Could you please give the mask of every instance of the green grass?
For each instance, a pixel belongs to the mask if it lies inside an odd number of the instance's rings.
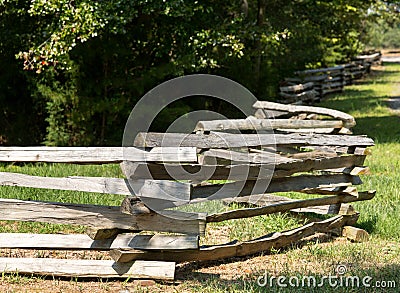
[[[355,134],[366,134],[374,139],[378,143],[389,143],[393,142],[400,143],[400,126],[398,120],[399,116],[390,111],[385,100],[394,95],[400,95],[399,64],[387,64],[384,71],[375,72],[366,79],[352,86],[347,86],[344,93],[335,95],[319,105],[344,111],[352,115],[356,118],[357,125],[354,129]]]
[[[0,198],[14,198],[24,200],[37,200],[59,202],[112,205],[119,205],[123,196],[94,193],[67,191],[63,191],[46,189],[24,188],[8,186],[4,186],[0,188]],[[80,176],[122,177],[122,173],[118,165],[87,165],[59,164],[30,163],[28,164],[0,164],[0,172],[10,172],[21,173],[38,176],[55,177]]]
[[[318,106],[327,107],[344,111],[356,117],[357,125],[354,129],[355,134],[364,134],[374,139],[376,145],[371,148],[372,155],[368,156],[365,164],[371,168],[371,175],[362,176],[363,184],[358,190],[377,190],[376,197],[370,201],[355,203],[355,207],[360,213],[360,218],[357,225],[367,230],[371,235],[370,241],[358,244],[345,241],[343,243],[323,245],[316,243],[312,243],[302,248],[295,248],[284,251],[284,260],[275,262],[274,256],[267,258],[260,267],[258,272],[253,272],[249,275],[244,274],[238,279],[225,281],[211,275],[206,280],[182,287],[192,292],[331,292],[399,292],[400,280],[400,247],[399,242],[400,236],[400,116],[391,111],[385,101],[392,96],[400,96],[400,64],[391,65],[387,64],[384,71],[376,72],[371,76],[354,85],[347,87],[343,93],[331,96]],[[349,268],[345,276],[357,276],[361,278],[369,275],[372,279],[372,286],[377,281],[395,281],[396,288],[372,288],[332,287],[327,284],[318,288],[280,287],[276,286],[270,287],[260,287],[255,281],[266,271],[269,275],[291,277],[315,276],[319,281],[324,276],[335,273],[334,271],[338,264],[344,264]],[[238,221],[235,225],[239,230],[238,237],[243,237],[242,229],[253,230],[253,226],[241,226]],[[304,198],[304,194],[288,193],[291,197]],[[285,226],[277,224],[276,228]]]
[[[353,204],[361,214],[358,225],[374,235],[387,239],[400,240],[400,193],[399,187],[400,181],[400,116],[389,109],[386,102],[389,97],[395,95],[400,95],[400,65],[396,64],[392,65],[387,64],[384,70],[355,85],[347,87],[343,94],[336,95],[325,101],[320,105],[348,112],[355,117],[357,124],[354,130],[354,134],[365,134],[374,139],[376,146],[372,147],[372,155],[368,156],[365,164],[370,167],[372,175],[362,177],[364,184],[360,187],[365,190],[370,189],[377,190],[377,195],[373,200]]]
[[[196,279],[182,284],[177,291],[190,292],[310,292],[388,292],[398,293],[400,284],[399,274],[400,270],[399,258],[400,247],[398,243],[389,242],[373,237],[369,242],[361,243],[350,243],[346,241],[339,241],[332,244],[328,243],[324,244],[313,241],[301,248],[294,248],[263,257],[253,263],[245,260],[243,267],[243,272],[238,278],[228,279],[221,279],[218,275],[210,273],[203,275],[199,274]],[[276,277],[285,277],[287,285],[290,278],[300,280],[304,277],[314,277],[317,281],[317,285],[324,281],[323,286],[308,287],[310,286],[284,287],[278,286]],[[337,276],[339,280],[343,276],[343,283],[333,287],[325,280],[326,276]],[[352,284],[350,279],[354,277],[367,280],[371,287],[363,287],[362,282],[358,288]],[[257,281],[264,276],[268,278],[275,277],[271,287],[268,283],[261,287]],[[346,271],[343,275],[337,274],[337,268],[339,267],[346,266]],[[386,288],[376,288],[377,282],[386,282]],[[346,285],[346,279],[350,282]]]
[[[0,198],[8,198],[26,200],[58,202],[109,205],[120,205],[123,196],[83,192],[66,191],[43,189],[28,188],[8,186],[2,186],[0,189]],[[63,164],[46,164],[42,163],[34,164],[31,163],[27,164],[0,164],[0,172],[10,172],[21,173],[38,176],[58,177],[75,176],[93,176],[116,177],[121,177],[122,173],[118,165],[85,165]],[[6,221],[2,221],[0,225],[0,232],[14,232],[55,233],[63,232],[66,233],[82,233],[85,229],[84,227],[67,225],[62,225],[43,223]]]
[[[385,65],[385,70],[376,72],[364,80],[346,88],[343,93],[332,95],[317,106],[341,110],[354,116],[357,123],[353,130],[356,135],[367,135],[374,139],[375,146],[370,148],[372,155],[368,155],[365,163],[371,170],[371,175],[362,175],[363,184],[357,189],[361,190],[377,190],[375,198],[369,201],[354,203],[354,207],[361,213],[357,226],[363,228],[373,235],[388,240],[400,240],[400,216],[400,191],[399,187],[400,181],[400,114],[396,114],[388,107],[386,100],[393,96],[400,95],[400,65]],[[298,193],[281,194],[294,198],[305,198],[311,196]]]
[[[355,134],[366,134],[375,140],[376,146],[372,148],[373,155],[368,157],[366,163],[371,169],[373,175],[363,176],[364,183],[362,189],[374,189],[378,191],[375,200],[355,204],[356,208],[362,213],[358,225],[371,233],[385,239],[400,239],[400,217],[396,217],[400,211],[400,192],[397,187],[400,180],[400,161],[400,118],[388,109],[385,100],[400,87],[400,65],[386,65],[385,71],[374,73],[371,77],[352,86],[348,86],[344,92],[331,97],[319,105],[344,111],[356,117],[357,125],[354,129]],[[0,187],[0,198],[16,198],[26,200],[37,200],[107,205],[119,205],[123,196],[91,193],[12,187]],[[48,164],[1,164],[0,171],[22,173],[40,176],[97,176],[122,177],[119,165],[100,165]],[[293,219],[284,214],[279,214],[236,221],[229,221],[218,225],[229,226],[229,238],[247,239],[277,230],[288,229],[302,225],[301,221]],[[17,228],[24,232],[32,229],[39,233],[54,232],[63,227],[69,231],[81,231],[83,227],[77,228],[66,226],[32,223],[18,223]],[[226,210],[227,207],[218,202],[210,202],[189,207],[192,211],[204,211],[213,212]],[[14,225],[0,225],[1,232],[16,229]],[[300,197],[305,198],[303,194],[288,193],[292,197]]]
[[[198,273],[198,267],[189,268],[190,274],[178,287],[178,291],[193,292],[293,292],[294,288],[260,287],[255,281],[265,272],[274,276],[299,277],[313,275],[319,280],[328,274],[333,274],[337,264],[346,264],[349,270],[346,275],[370,276],[375,280],[397,280],[397,289],[389,288],[384,289],[374,288],[333,288],[327,285],[320,288],[296,288],[296,292],[398,292],[400,269],[400,247],[398,243],[400,239],[400,193],[399,189],[400,177],[400,117],[392,112],[387,106],[385,100],[392,95],[400,95],[400,65],[386,65],[384,71],[376,72],[368,78],[354,85],[346,87],[344,92],[330,97],[318,106],[327,107],[344,111],[356,117],[357,125],[354,129],[355,134],[366,134],[375,140],[376,146],[372,147],[372,155],[368,156],[365,164],[370,167],[372,174],[363,176],[364,184],[358,189],[363,190],[376,189],[377,193],[373,200],[353,204],[360,213],[360,218],[357,225],[367,230],[371,235],[371,240],[366,243],[357,244],[348,242],[328,244],[311,243],[301,248],[295,247],[282,251],[276,251],[274,255],[266,256],[265,263],[261,263],[248,274],[243,272],[236,279],[222,280],[218,275]],[[210,224],[207,229],[211,231],[202,241],[203,244],[223,243],[235,239],[243,240],[250,239],[272,232],[290,229],[303,225],[304,221],[285,214],[274,214],[251,218]],[[11,187],[0,187],[0,198],[9,198],[108,205],[119,205],[123,196],[90,193]],[[0,164],[0,172],[16,172],[41,176],[97,176],[122,177],[119,165],[102,165],[98,166],[58,164]],[[23,223],[3,220],[0,224],[0,232],[71,233],[82,233],[85,228],[66,225],[55,225],[40,223]],[[191,211],[204,211],[210,209],[214,211],[221,211],[230,208],[218,202],[213,202],[190,207]],[[0,282],[12,284],[16,282],[29,283],[31,279],[22,278],[17,274],[3,275]],[[160,284],[156,286],[159,292],[177,290]],[[290,197],[305,197],[301,194],[291,193]],[[149,292],[153,289],[139,289],[143,292]]]

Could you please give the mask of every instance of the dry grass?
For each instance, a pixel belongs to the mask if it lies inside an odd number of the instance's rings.
[[[333,108],[342,106],[346,112],[353,112],[359,119],[359,132],[368,134],[380,140],[374,150],[374,154],[367,162],[372,169],[374,175],[365,179],[364,189],[378,189],[377,198],[370,202],[356,204],[357,209],[362,211],[360,224],[372,234],[370,241],[363,243],[352,243],[343,238],[333,239],[324,235],[285,250],[275,251],[268,255],[258,255],[246,258],[238,258],[204,264],[194,263],[178,264],[176,272],[176,281],[172,283],[143,282],[130,280],[69,279],[47,277],[23,276],[16,274],[3,274],[0,278],[0,292],[168,292],[344,292],[399,292],[400,280],[400,245],[398,241],[400,234],[398,227],[398,213],[388,211],[397,209],[398,198],[398,172],[393,170],[396,162],[387,153],[398,153],[399,141],[390,137],[385,123],[379,123],[387,118],[398,123],[397,117],[390,116],[384,102],[385,94],[380,93],[386,91],[385,84],[376,82],[373,86],[377,91],[367,96],[368,91],[363,92],[362,88],[372,81],[363,81],[358,85],[351,87],[347,94],[352,96],[358,89],[361,96],[353,96],[353,104],[349,104],[350,98],[345,94],[327,101]],[[336,269],[338,265],[345,265],[347,269],[345,276],[371,276],[372,281],[395,281],[398,288],[365,288],[333,287],[326,285],[321,288],[298,288],[260,287],[256,281],[262,275],[291,277],[314,276],[319,280],[324,276],[337,274]],[[224,243],[238,237],[245,239],[254,237],[267,231],[288,229],[302,223],[291,222],[283,215],[279,215],[274,218],[259,217],[254,221],[241,223],[232,221],[222,224],[208,226],[207,237],[203,240],[208,244]],[[21,257],[25,256],[88,259],[109,259],[105,252],[8,250],[0,250],[0,257]],[[2,228],[8,231],[33,231],[38,233],[56,231],[54,226],[8,223],[2,222]],[[88,203],[100,203],[103,198],[80,195],[82,201]],[[69,233],[80,233],[80,228],[62,227]],[[23,198],[28,197],[29,189],[25,193],[18,193]],[[120,171],[112,169],[107,170],[112,175]],[[3,189],[4,194],[9,194],[9,189]],[[111,205],[117,199],[109,199]],[[70,175],[70,170],[62,170]],[[382,140],[390,138],[390,142]],[[246,234],[251,230],[251,235]]]
[[[3,276],[0,280],[0,292],[124,292],[257,292],[261,291],[270,292],[278,291],[279,287],[267,288],[257,286],[257,279],[266,273],[270,276],[314,276],[318,277],[336,274],[335,270],[338,265],[346,265],[348,276],[371,276],[374,281],[389,281],[394,280],[399,282],[398,275],[400,259],[400,246],[398,242],[385,241],[375,238],[365,243],[352,243],[343,238],[337,238],[327,243],[322,243],[311,241],[305,245],[268,255],[261,255],[245,258],[239,258],[204,264],[195,263],[179,264],[177,267],[175,283],[164,283],[112,280],[84,280],[36,277],[27,277],[16,274]],[[46,252],[58,257],[79,258],[83,256],[76,252]],[[19,250],[13,257],[20,256],[35,252],[23,252]],[[376,290],[367,292],[399,292],[387,288],[383,291]],[[339,292],[363,292],[361,291],[342,291],[339,287]],[[83,257],[97,257],[95,253]],[[323,292],[330,289],[326,287]]]

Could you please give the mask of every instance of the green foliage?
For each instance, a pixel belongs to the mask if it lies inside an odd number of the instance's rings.
[[[367,134],[375,139],[377,145],[372,148],[372,155],[368,156],[366,164],[371,168],[372,175],[363,176],[364,186],[362,190],[377,189],[377,196],[371,201],[355,203],[356,210],[360,212],[359,225],[371,234],[370,240],[363,243],[352,243],[341,238],[330,243],[321,244],[314,242],[281,250],[272,250],[273,255],[265,255],[253,258],[236,259],[231,263],[221,262],[219,268],[213,265],[208,271],[196,265],[182,267],[179,272],[184,274],[184,281],[173,289],[182,292],[292,292],[360,292],[354,287],[335,287],[326,282],[320,287],[278,287],[276,281],[274,286],[260,287],[256,282],[259,277],[266,273],[271,276],[285,276],[287,281],[290,277],[315,276],[318,282],[330,275],[335,276],[337,265],[345,265],[348,270],[345,276],[372,277],[372,281],[398,281],[400,256],[399,233],[400,192],[398,188],[400,161],[400,126],[398,122],[399,117],[388,109],[384,101],[390,96],[396,95],[400,71],[400,65],[385,65],[386,70],[356,85],[349,87],[341,94],[324,101],[324,106],[348,112],[356,117],[357,123],[355,130],[357,134]],[[291,218],[285,213],[268,216],[260,216],[248,219],[228,221],[224,223],[213,223],[207,226],[211,231],[207,236],[205,244],[228,242],[224,237],[243,240],[260,236],[272,231],[281,231],[305,224],[302,220]],[[0,164],[0,171],[22,173],[41,176],[61,177],[68,176],[94,176],[117,177],[123,176],[118,165],[98,165],[44,164]],[[81,192],[61,191],[4,186],[0,188],[0,197],[36,200],[108,205],[119,205],[122,199],[121,195],[107,195]],[[57,233],[84,233],[84,227],[76,226],[6,221],[2,221],[0,231],[6,232]],[[1,278],[4,284],[23,283],[16,291],[24,289],[31,278],[22,280],[18,275],[3,274]],[[373,292],[398,292],[398,288],[375,288]],[[169,291],[171,285],[159,285],[161,291]],[[211,272],[206,278],[202,277],[205,272]],[[221,210],[229,207],[220,204]],[[47,284],[37,283],[42,287]],[[226,274],[221,277],[217,273]],[[95,285],[91,284],[91,291]]]
[[[62,82],[56,78],[54,70],[49,71],[46,76],[53,75],[52,79],[47,78],[40,83],[37,84],[37,90],[35,94],[38,98],[41,98],[46,101],[46,110],[48,115],[45,121],[48,123],[45,143],[48,145],[63,146],[80,144],[85,145],[85,136],[79,137],[80,133],[84,134],[84,131],[79,130],[79,119],[75,116],[81,112],[79,110],[76,114],[75,110],[77,106],[77,98],[75,80],[71,78],[67,79],[67,82]],[[50,85],[45,83],[49,80],[53,82]],[[69,71],[69,74],[73,74],[73,71]]]
[[[396,48],[400,46],[400,3],[396,3],[381,1],[376,1],[375,5],[372,6],[370,10],[370,16],[375,20],[366,23],[365,28],[365,33],[362,37],[362,41],[370,47],[377,48]]]
[[[362,49],[371,20],[394,21],[394,7],[377,0],[326,1],[308,0],[284,1],[253,1],[237,0],[233,1],[141,0],[135,1],[117,0],[105,1],[83,0],[72,1],[62,0],[7,0],[0,3],[0,52],[6,53],[1,60],[5,72],[10,72],[24,82],[22,94],[16,89],[8,89],[7,96],[11,94],[36,108],[41,115],[24,119],[37,126],[32,132],[37,138],[35,142],[42,140],[51,145],[103,145],[120,144],[125,121],[137,100],[157,84],[173,77],[195,73],[209,73],[222,75],[233,79],[248,87],[259,99],[270,99],[275,96],[280,82],[284,77],[291,76],[295,70],[333,65],[347,61]],[[203,108],[216,111],[222,106],[217,103],[208,103],[180,103],[167,111],[175,114]],[[0,93],[0,103],[6,109],[13,108]],[[1,89],[8,87],[9,78],[0,82]],[[225,113],[232,117],[236,114],[230,109]]]
[[[366,42],[369,47],[378,48],[400,48],[400,23],[392,27],[383,21],[381,20],[376,23],[370,24],[369,29],[369,36]]]
[[[385,32],[383,36],[383,40],[381,44],[381,47],[386,48],[400,48],[400,24],[398,27],[392,28]]]
[[[32,19],[24,14],[24,10],[29,8],[29,4],[24,1],[15,2],[12,6],[7,0],[0,3],[0,99],[0,145],[5,144],[11,144],[26,145],[39,144],[43,139],[45,129],[44,116],[44,102],[33,98],[30,93],[32,89],[26,73],[21,70],[22,68],[20,61],[15,59],[15,53],[26,47],[26,44],[29,39],[29,32],[39,28],[35,23],[35,19]]]
[[[235,35],[230,35],[227,31],[230,26],[230,21],[225,22],[226,18],[234,22],[235,15],[229,18],[230,4],[221,5],[228,13],[214,13],[214,6],[209,3],[203,3],[179,0],[169,1],[151,1],[145,0],[132,2],[119,0],[109,1],[95,1],[85,0],[77,1],[31,0],[30,8],[26,13],[32,17],[37,17],[44,26],[40,31],[32,32],[31,48],[27,51],[21,51],[17,56],[25,60],[25,69],[34,69],[39,73],[47,67],[54,66],[64,69],[71,69],[68,65],[68,55],[78,44],[86,42],[99,36],[110,34],[127,36],[133,33],[136,38],[132,39],[131,49],[141,52],[149,50],[153,57],[163,57],[166,52],[178,65],[198,67],[216,66],[216,62],[210,55],[210,50],[217,46],[228,56],[240,56],[243,46]],[[219,31],[212,30],[212,24],[220,25]]]

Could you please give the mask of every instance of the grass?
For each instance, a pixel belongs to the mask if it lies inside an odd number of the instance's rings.
[[[383,70],[375,71],[372,76],[352,86],[347,87],[343,93],[331,97],[323,102],[319,106],[342,110],[356,117],[357,125],[354,129],[355,134],[365,134],[374,139],[376,145],[372,149],[372,155],[367,158],[366,165],[370,167],[372,175],[362,177],[364,183],[361,187],[366,190],[373,189],[377,190],[377,195],[373,200],[354,204],[355,208],[361,213],[358,226],[367,230],[372,235],[369,242],[356,244],[341,240],[323,244],[314,242],[301,248],[296,247],[275,255],[263,256],[261,261],[253,258],[255,265],[250,274],[241,274],[240,278],[221,282],[220,278],[211,276],[206,280],[196,285],[190,285],[184,288],[194,292],[341,292],[399,292],[400,280],[400,246],[398,242],[400,238],[400,193],[399,189],[400,177],[400,117],[388,108],[386,101],[390,96],[400,96],[400,65],[391,65],[387,64]],[[256,280],[266,273],[270,276],[281,276],[288,279],[296,277],[313,276],[320,281],[324,276],[335,275],[335,269],[339,265],[344,265],[348,268],[345,277],[357,276],[361,279],[367,277],[371,277],[371,287],[361,287],[331,286],[326,283],[321,287],[316,288],[304,287],[278,287],[275,281],[274,286],[260,287]],[[289,193],[293,197],[304,197],[304,195]],[[246,262],[247,266],[251,268],[251,262]],[[378,285],[386,285],[386,288],[378,287]]]
[[[16,199],[89,204],[108,205],[119,205],[124,196],[83,192],[28,188],[9,186],[0,186],[0,198],[11,198]],[[0,172],[10,172],[21,173],[39,176],[55,177],[80,176],[122,177],[123,175],[118,165],[85,165],[63,164],[30,164],[4,164],[0,165]],[[235,221],[230,221],[226,223],[209,224],[215,233],[221,226],[225,227],[224,231],[230,231],[227,240],[232,240],[236,239],[245,240],[261,236],[271,232],[291,229],[302,225],[303,221],[298,220],[291,218],[286,214],[276,214]],[[84,233],[85,227],[78,226],[28,222],[4,221],[0,221],[0,233],[15,232],[28,233],[26,232],[41,233]],[[213,201],[185,207],[186,211],[207,212],[211,213],[235,208],[236,206],[228,207],[219,201]],[[202,243],[207,244],[211,244],[224,243],[213,234],[209,234],[209,237],[202,238]]]
[[[374,200],[353,204],[361,214],[357,225],[367,230],[371,235],[370,241],[363,243],[351,243],[341,238],[329,243],[320,243],[313,241],[301,247],[296,247],[246,259],[236,259],[208,264],[204,266],[196,264],[183,264],[177,267],[178,284],[172,285],[158,284],[150,288],[137,287],[129,280],[122,282],[109,280],[85,282],[70,280],[23,277],[17,274],[2,274],[0,281],[0,291],[9,292],[25,291],[30,283],[34,289],[28,292],[37,292],[48,286],[48,291],[79,292],[116,292],[123,289],[141,292],[291,292],[383,292],[399,292],[400,258],[400,193],[399,189],[400,177],[400,117],[388,108],[385,101],[389,96],[400,95],[400,65],[385,65],[384,70],[374,71],[372,76],[352,86],[348,86],[343,93],[332,96],[319,105],[344,111],[354,116],[357,122],[354,132],[358,134],[366,134],[375,140],[376,146],[372,148],[372,155],[367,158],[366,165],[370,167],[372,175],[362,177],[364,190],[375,189],[377,194]],[[253,238],[275,231],[287,230],[304,224],[304,220],[296,219],[285,214],[276,214],[246,219],[229,221],[222,223],[213,223],[208,226],[208,234],[201,242],[208,244],[224,243],[236,239],[244,240]],[[44,190],[12,187],[0,187],[0,198],[9,198],[111,205],[119,205],[122,197],[117,196],[78,192]],[[122,177],[118,165],[104,165],[100,166],[53,164],[1,164],[0,171],[23,173],[42,176],[97,176]],[[360,288],[339,286],[333,287],[326,283],[321,288],[299,287],[279,287],[275,282],[273,287],[257,285],[257,280],[264,275],[297,279],[306,276],[314,276],[319,282],[326,275],[336,275],[335,270],[340,264],[347,267],[346,277],[356,276],[360,278],[370,276],[375,287],[367,288]],[[71,233],[83,233],[83,227],[4,221],[0,223],[0,232]],[[395,281],[397,288],[379,288],[375,286],[377,281]],[[224,210],[226,206],[214,203],[213,210]],[[294,197],[300,197],[300,194],[289,194]],[[200,210],[205,207],[191,207]]]
[[[361,214],[359,222],[359,226],[371,233],[384,239],[400,240],[400,216],[400,192],[399,188],[400,178],[400,117],[388,108],[386,101],[390,96],[400,95],[400,65],[394,65],[386,65],[384,71],[379,71],[366,80],[347,88],[344,93],[325,101],[321,106],[329,107],[347,112],[356,118],[357,125],[354,129],[355,134],[365,134],[374,139],[376,146],[372,148],[372,155],[367,157],[366,165],[370,167],[372,175],[362,177],[364,183],[362,187],[366,189],[374,189],[378,191],[374,200],[353,204]]]
[[[44,189],[27,188],[8,186],[2,186],[0,189],[0,198],[9,198],[25,200],[31,200],[74,203],[109,205],[119,205],[123,197],[116,195],[107,195],[96,193],[79,192]],[[35,164],[30,163],[26,164],[0,164],[0,172],[12,172],[40,176],[56,177],[77,176],[93,176],[116,177],[121,177],[122,173],[118,165],[85,165],[63,164],[47,164],[41,163]],[[39,233],[81,233],[85,231],[85,227],[66,225],[62,225],[43,223],[26,222],[4,221],[0,221],[0,233],[11,232],[19,232],[24,233],[28,232]]]

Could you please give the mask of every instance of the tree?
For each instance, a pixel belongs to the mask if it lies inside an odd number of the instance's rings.
[[[24,61],[24,69],[37,73],[28,75],[33,88],[32,92],[38,100],[46,102],[47,126],[46,144],[70,145],[83,144],[114,144],[120,141],[124,122],[136,100],[148,90],[160,82],[175,76],[196,72],[206,72],[219,66],[219,61],[241,58],[243,45],[233,32],[241,13],[240,2],[231,2],[220,5],[212,1],[205,1],[201,3],[175,0],[166,2],[158,1],[79,1],[32,1],[29,9],[20,11],[24,16],[34,18],[40,29],[29,31],[29,47],[18,52],[18,57]],[[187,111],[189,107],[183,106],[175,115]],[[19,1],[11,1],[6,4],[10,7]]]
[[[157,0],[99,0],[29,0],[2,0],[0,13],[2,26],[3,38],[0,48],[17,56],[12,66],[18,68],[16,62],[21,62],[25,73],[15,68],[17,74],[25,80],[23,100],[29,101],[44,114],[38,117],[31,117],[42,131],[46,124],[45,142],[58,145],[119,144],[124,123],[135,102],[147,91],[164,80],[185,74],[198,73],[215,73],[231,78],[245,85],[260,99],[271,99],[275,94],[281,80],[297,70],[321,66],[327,66],[346,61],[362,49],[362,35],[365,29],[365,21],[373,15],[367,11],[382,1],[340,0],[328,1],[306,0],[285,1],[271,0],[198,1],[178,0],[163,1]],[[160,116],[166,121],[153,126],[160,130],[177,116],[196,108],[222,109],[233,115],[233,109],[221,106],[221,102],[195,98],[175,103]],[[14,34],[9,31],[16,16],[21,22]]]
[[[17,144],[21,145],[32,144],[37,144],[43,141],[45,127],[43,105],[42,101],[34,99],[30,93],[31,88],[26,73],[22,69],[22,65],[19,60],[16,60],[15,55],[19,50],[24,50],[28,48],[27,44],[30,39],[30,32],[36,29],[41,29],[35,18],[31,17],[24,12],[29,8],[29,2],[23,1],[16,1],[11,3],[4,1],[0,1],[0,98],[0,144]]]

